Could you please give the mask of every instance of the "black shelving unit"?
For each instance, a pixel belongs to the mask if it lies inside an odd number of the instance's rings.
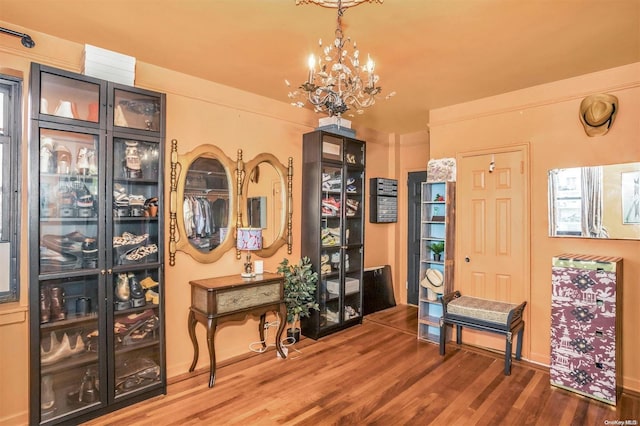
[[[29,239],[30,271],[30,424],[75,424],[153,396],[166,393],[163,286],[164,219],[162,214],[165,95],[109,82],[32,63],[30,89]]]
[[[320,309],[312,312],[310,317],[301,319],[302,332],[305,336],[316,339],[362,322],[364,238],[365,164],[365,142],[324,131],[319,130],[303,135],[302,249],[301,254],[309,257],[319,276],[316,298]]]

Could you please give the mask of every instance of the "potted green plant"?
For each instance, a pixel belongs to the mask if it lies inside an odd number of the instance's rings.
[[[444,250],[444,246],[445,246],[444,242],[435,242],[427,246],[432,251],[433,255],[433,260],[436,261],[441,261],[441,256]]]
[[[304,257],[296,264],[290,264],[286,258],[281,262],[277,270],[284,278],[284,297],[287,310],[287,322],[289,325],[287,332],[287,337],[292,337],[298,342],[300,338],[300,330],[297,326],[298,320],[304,317],[309,317],[311,309],[319,309],[318,305],[315,299],[315,293],[317,286],[318,278],[318,274],[312,270],[312,265],[309,257]]]

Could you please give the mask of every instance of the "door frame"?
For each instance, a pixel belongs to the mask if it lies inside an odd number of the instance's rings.
[[[407,214],[407,259],[406,264],[407,276],[407,304],[418,306],[418,301],[420,274],[420,240],[422,231],[421,220],[421,192],[422,182],[426,181],[427,175],[427,169],[423,170],[409,171],[407,174]],[[412,176],[416,177],[424,175],[424,180],[420,181],[418,193],[418,207],[412,223],[412,200],[410,196],[410,184]],[[418,253],[413,253],[411,229],[412,225],[417,236],[418,244]],[[417,254],[418,260],[417,267],[413,267],[415,273],[414,277],[414,281],[411,280],[412,276],[412,272],[410,268],[412,254]]]
[[[529,309],[525,309],[524,314],[525,324],[529,323],[529,327],[525,327],[523,338],[524,343],[522,354],[525,359],[529,357],[531,352],[531,320],[530,322],[532,308],[531,291],[531,246],[532,242],[531,227],[531,190],[530,153],[531,146],[529,142],[525,142],[511,145],[502,145],[476,150],[460,152],[456,154],[456,164],[460,164],[462,159],[470,157],[503,153],[518,151],[522,153],[523,163],[521,167],[524,176],[523,195],[522,199],[524,204],[523,212],[524,216],[523,226],[524,226],[523,234],[525,239],[522,249],[524,275],[522,279]],[[459,269],[464,261],[464,253],[461,253],[462,248],[462,244],[456,244],[455,255],[455,276],[460,277],[462,276]],[[461,227],[456,226],[456,240],[461,237],[459,234]],[[461,210],[457,208],[456,221],[461,220],[460,214]],[[458,176],[460,175],[458,168]]]

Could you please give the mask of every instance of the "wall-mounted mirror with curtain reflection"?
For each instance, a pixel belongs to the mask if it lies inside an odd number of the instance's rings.
[[[170,265],[175,265],[175,250],[185,252],[201,263],[210,263],[220,258],[226,251],[235,246],[234,235],[237,212],[235,205],[235,192],[236,182],[235,163],[218,148],[212,145],[202,145],[185,155],[177,155],[177,141],[172,141],[171,187],[170,238]]]
[[[550,170],[548,176],[549,214],[549,235],[556,237],[573,237],[623,239],[640,239],[640,163],[625,163],[612,165],[557,169]]]
[[[290,221],[291,203],[291,195],[290,191],[292,170],[291,166],[286,167],[271,154],[263,153],[246,163],[245,174],[242,191],[246,201],[242,207],[243,226],[262,228],[263,248],[253,253],[261,257],[268,257],[274,254],[283,244],[288,243],[289,247],[288,253],[291,253],[290,237],[291,227]]]

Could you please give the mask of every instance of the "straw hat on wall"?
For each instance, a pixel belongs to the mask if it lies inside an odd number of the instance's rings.
[[[616,96],[608,94],[595,94],[586,97],[581,101],[579,114],[580,119],[584,127],[586,134],[591,137],[604,135],[608,132],[612,125],[618,110],[618,100]]]

